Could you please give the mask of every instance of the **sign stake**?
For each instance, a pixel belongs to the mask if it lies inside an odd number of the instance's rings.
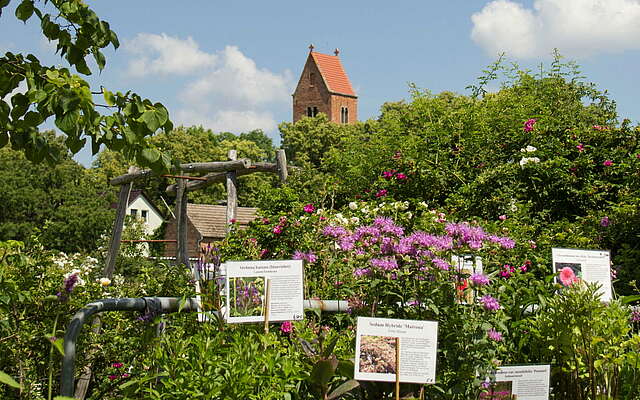
[[[269,334],[269,317],[270,301],[271,283],[271,279],[266,279],[265,284],[265,295],[264,308],[265,306],[264,313],[264,328],[265,334]]]

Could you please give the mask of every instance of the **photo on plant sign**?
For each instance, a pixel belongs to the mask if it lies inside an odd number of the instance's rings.
[[[489,388],[487,392],[481,393],[480,398],[482,400],[513,400],[514,396],[512,392],[513,388],[513,381],[506,381],[504,382],[496,382],[492,384]]]
[[[554,264],[555,269],[558,273],[556,280],[564,286],[571,286],[572,284],[580,282],[582,275],[582,268],[581,264],[577,263],[570,263],[558,262]]]
[[[360,372],[373,373],[390,373],[395,374],[396,370],[396,337],[364,335],[360,337],[359,368]]]
[[[264,307],[265,277],[235,277],[229,279],[230,293],[230,307],[229,312],[231,317],[264,316]]]

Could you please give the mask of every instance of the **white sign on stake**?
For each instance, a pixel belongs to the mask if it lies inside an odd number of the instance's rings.
[[[520,366],[505,366],[501,367],[495,372],[495,381],[487,392],[481,393],[480,400],[509,400],[516,397],[519,400],[548,400],[550,387],[550,365],[524,365]]]
[[[303,296],[303,260],[262,260],[260,261],[230,261],[225,263],[226,269],[226,299],[225,318],[228,323],[259,322],[264,322],[266,313],[270,322],[281,321],[300,320],[304,319]],[[267,302],[266,296],[267,280],[271,281],[270,288],[270,297]],[[265,304],[269,305],[269,311],[265,310]]]
[[[358,317],[357,322],[355,380],[362,380],[396,382],[396,371],[398,371],[400,382],[419,383],[435,383],[436,358],[437,354],[437,335],[438,323],[433,321],[422,321],[378,318]],[[398,370],[396,363],[396,338],[399,338],[400,348],[400,365]]]
[[[567,286],[580,280],[589,283],[598,283],[601,285],[600,296],[602,302],[609,302],[612,298],[612,291],[610,261],[610,252],[601,250],[584,250],[574,249],[552,248],[552,261],[554,266],[554,270],[557,275],[557,282]]]

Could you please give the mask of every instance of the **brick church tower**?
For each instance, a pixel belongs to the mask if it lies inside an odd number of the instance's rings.
[[[306,116],[316,116],[319,112],[327,115],[330,121],[343,124],[357,122],[357,97],[343,68],[339,58],[339,52],[336,48],[334,56],[313,52],[314,48],[311,44],[308,57],[293,96],[293,123]]]

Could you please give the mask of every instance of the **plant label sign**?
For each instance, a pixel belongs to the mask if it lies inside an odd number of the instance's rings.
[[[300,320],[304,319],[303,298],[303,260],[262,260],[260,261],[230,261],[225,263],[226,269],[226,278],[225,285],[226,299],[225,318],[228,323],[264,322],[266,314],[271,322],[281,321]],[[269,299],[266,298],[268,281],[270,284]]]
[[[399,372],[399,382],[420,383],[435,383],[435,376],[437,349],[437,339],[438,323],[433,321],[422,321],[378,318],[358,317],[357,322],[355,380],[383,381],[392,382],[396,381],[396,372]],[[399,357],[396,353],[396,343],[399,343]],[[399,367],[395,362],[399,359]]]
[[[588,283],[597,283],[601,285],[600,294],[601,301],[608,302],[612,299],[612,291],[610,261],[610,252],[601,250],[584,250],[574,249],[552,248],[552,261],[554,266],[554,270],[557,275],[557,281],[564,286],[568,286],[581,280]]]
[[[495,382],[488,389],[488,391],[481,393],[480,400],[510,400],[516,398],[519,400],[548,400],[550,388],[550,365],[524,365],[522,366],[504,366],[499,368],[495,373]]]

